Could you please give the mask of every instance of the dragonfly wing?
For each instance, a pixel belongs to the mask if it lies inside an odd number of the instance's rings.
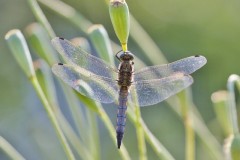
[[[154,66],[146,67],[142,69],[137,72],[135,72],[134,80],[137,81],[145,80],[150,79],[158,79],[169,76],[178,72],[188,75],[194,72],[206,64],[207,61],[205,57],[203,56],[191,56],[168,64],[162,65],[158,65]]]
[[[76,65],[89,71],[97,75],[110,78],[116,78],[117,74],[116,75],[117,70],[116,70],[112,67],[106,63],[102,60],[88,53],[82,49],[80,47],[76,46],[67,40],[62,38],[57,37],[53,39],[52,38],[52,43],[55,48],[62,56],[67,63],[72,65]]]
[[[103,103],[111,103],[115,101],[118,95],[118,87],[117,82],[109,78],[99,76],[87,71],[81,70],[81,68],[75,66],[63,64],[54,64],[52,68],[53,73],[70,86],[83,95],[84,95],[92,99],[99,101]]]
[[[134,82],[131,89],[131,94],[133,98],[134,91],[136,93],[138,102],[140,106],[144,106],[153,105],[158,103],[179,92],[193,83],[193,78],[189,75],[185,75],[181,73],[177,73],[170,76],[163,78],[160,79],[146,80]]]

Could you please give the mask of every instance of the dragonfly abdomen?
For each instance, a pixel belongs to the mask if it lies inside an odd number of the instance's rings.
[[[125,127],[126,121],[126,117],[127,103],[128,91],[128,87],[122,87],[120,88],[119,97],[119,102],[117,116],[117,123],[116,127],[117,139],[118,148],[120,148],[122,139],[124,134]]]

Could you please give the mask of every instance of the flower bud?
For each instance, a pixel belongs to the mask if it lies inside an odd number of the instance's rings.
[[[118,38],[122,46],[123,51],[127,51],[127,44],[129,33],[130,27],[130,23],[129,12],[127,4],[124,0],[113,0],[110,2],[109,9],[110,16],[113,26],[113,27]]]

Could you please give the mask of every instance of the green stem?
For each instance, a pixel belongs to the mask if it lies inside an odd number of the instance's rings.
[[[168,160],[174,160],[173,156],[167,151],[167,150],[159,141],[151,132],[148,128],[146,124],[144,122],[142,118],[141,117],[139,121],[140,123],[147,141],[152,147],[155,152],[159,158],[159,159]],[[129,106],[130,106],[127,113],[129,118],[134,125],[136,122],[136,114],[134,114],[134,106],[132,102],[130,100],[129,102]],[[136,124],[135,127],[137,127]]]
[[[137,105],[136,104],[138,104],[137,94],[135,89],[134,87],[132,91],[133,99],[133,104],[135,104],[134,107],[132,104],[135,114],[135,119],[134,123],[136,128],[136,132],[138,143],[139,155],[139,159],[142,160],[147,160],[146,151],[146,147],[144,133],[141,122],[141,116],[140,107]]]
[[[71,89],[67,88],[61,81],[60,83],[62,88],[65,94],[67,102],[71,112],[72,116],[73,116],[74,124],[76,127],[79,134],[84,141],[86,138],[86,134],[84,128],[85,121],[84,121],[82,113],[79,109],[79,105],[78,101],[75,96]],[[36,0],[29,0],[29,3],[34,14],[37,19],[43,26],[47,31],[49,36],[52,38],[56,37],[56,35],[50,24],[42,11]],[[53,60],[56,61],[60,61],[57,59]],[[45,54],[49,56],[49,53]],[[50,66],[53,64],[49,64]],[[49,60],[48,62],[50,62]],[[81,131],[81,135],[80,133]]]
[[[83,144],[77,136],[71,125],[68,122],[62,113],[61,108],[60,110],[59,104],[57,99],[56,90],[51,70],[48,65],[48,64],[43,61],[43,60],[39,60],[34,62],[35,66],[36,74],[38,81],[51,107],[53,107],[52,109],[58,120],[61,127],[63,131],[70,143],[82,159],[91,159],[91,155],[92,154],[88,153],[86,145]],[[83,130],[79,129],[79,130],[83,131],[84,127],[81,129]],[[77,125],[77,128],[79,128],[79,125]],[[90,133],[92,132],[87,132]]]
[[[74,121],[74,125],[76,126],[77,132],[80,136],[83,141],[85,141],[88,135],[88,132],[87,134],[85,128],[86,120],[84,118],[83,113],[84,112],[80,111],[80,108],[78,100],[75,94],[74,94],[72,89],[67,86],[66,85],[66,84],[62,82],[62,81],[58,79],[58,80],[63,91],[70,111]]]
[[[222,148],[218,141],[216,139],[211,133],[206,126],[200,116],[197,110],[196,111],[196,107],[194,104],[190,104],[192,105],[193,112],[191,112],[191,116],[193,120],[194,124],[193,126],[194,130],[206,148],[206,149],[212,157],[213,159],[222,160],[223,160],[223,157]],[[178,109],[176,106],[180,105],[177,103],[177,99],[174,100],[170,101],[171,100],[167,100],[168,103],[173,110],[181,117],[182,117],[182,113]]]
[[[186,89],[178,94],[179,96],[180,105],[182,112],[182,117],[185,128],[186,140],[185,138],[186,144],[186,160],[194,160],[195,158],[195,136],[194,131],[192,125],[193,122],[192,121],[190,111],[191,113],[190,107],[190,103],[188,97]]]
[[[192,127],[193,123],[192,122],[191,116],[189,113],[186,118],[184,123],[185,123],[186,139],[186,160],[194,160],[195,158],[195,136],[194,131]]]
[[[51,38],[56,37],[56,36],[51,26],[46,18],[43,13],[41,9],[36,0],[28,0],[28,1],[30,5],[30,9],[31,7],[32,11],[37,19],[44,27],[47,31]]]
[[[85,97],[80,94],[78,94],[78,97],[81,102],[89,109],[93,110],[98,114],[100,118],[103,122],[103,123],[106,127],[114,143],[116,143],[116,134],[115,129],[112,123],[107,114],[103,108],[101,104],[95,101],[90,100],[90,99]],[[125,144],[122,144],[121,149],[120,148],[119,153],[123,160],[129,160],[131,159],[124,145]]]
[[[63,113],[59,113],[58,112],[57,117],[60,123],[61,127],[63,131],[70,143],[76,151],[80,158],[81,157],[83,159],[94,159],[92,154],[90,153],[86,147],[86,146],[83,145],[79,138],[74,131],[71,126],[65,118],[64,115],[61,114]]]
[[[227,86],[229,93],[229,106],[231,121],[233,129],[233,131],[234,135],[240,134],[239,133],[238,122],[236,106],[235,91],[235,83],[239,92],[240,86],[240,77],[237,75],[231,75],[228,80],[227,85]]]
[[[115,132],[116,133],[114,128],[111,122],[111,121],[102,107],[98,107],[99,110],[98,111],[100,117],[104,123],[107,128],[109,132],[111,137],[116,144],[116,136]],[[120,154],[123,160],[131,160],[131,158],[130,158],[128,153],[124,145],[122,144],[120,151],[121,154]]]
[[[92,154],[92,156],[94,160],[98,160],[100,158],[99,147],[99,136],[97,126],[96,115],[93,111],[89,110],[86,110],[87,117],[88,123],[88,127],[89,125],[88,129],[89,133],[92,133],[92,137],[88,136],[88,140],[87,138],[89,145],[90,149]]]
[[[38,95],[50,119],[61,143],[68,159],[71,160],[75,160],[74,156],[72,152],[64,135],[56,118],[48,101],[44,94],[36,77],[34,76],[33,76],[29,78]]]
[[[59,15],[67,19],[72,23],[78,27],[83,31],[86,33],[87,33],[88,28],[93,24],[85,18],[85,17],[80,14],[70,6],[66,4],[65,3],[60,1],[46,0],[39,0],[37,1],[49,8],[55,12]],[[64,11],[63,9],[64,7]]]
[[[1,136],[0,137],[0,147],[9,157],[10,158],[13,160],[25,160],[25,159],[12,145]]]
[[[141,114],[139,106],[136,106],[134,107],[135,111],[136,119],[135,123],[137,136],[138,141],[139,157],[140,160],[147,160],[146,151],[146,147],[144,135],[143,129],[141,123]]]
[[[160,159],[167,160],[174,160],[174,158],[172,156],[167,150],[158,140],[151,132],[148,128],[147,126],[141,118],[141,125],[143,129],[145,137],[148,142],[152,147],[155,152]]]
[[[62,113],[58,105],[56,104],[51,103],[51,107],[52,106],[60,125],[63,131],[66,136],[66,137],[77,153],[82,159],[93,159],[92,157],[93,155],[89,153],[89,152],[84,144],[82,143],[77,135],[70,124],[68,122]],[[78,124],[77,127],[78,128],[79,128]],[[48,100],[49,102],[51,101],[49,100]]]

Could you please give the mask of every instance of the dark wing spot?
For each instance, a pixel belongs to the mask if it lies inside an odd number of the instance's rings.
[[[63,65],[63,63],[58,63],[58,65]]]
[[[64,38],[60,37],[59,38],[59,39],[64,40]]]
[[[200,55],[195,55],[195,57],[200,57]]]

